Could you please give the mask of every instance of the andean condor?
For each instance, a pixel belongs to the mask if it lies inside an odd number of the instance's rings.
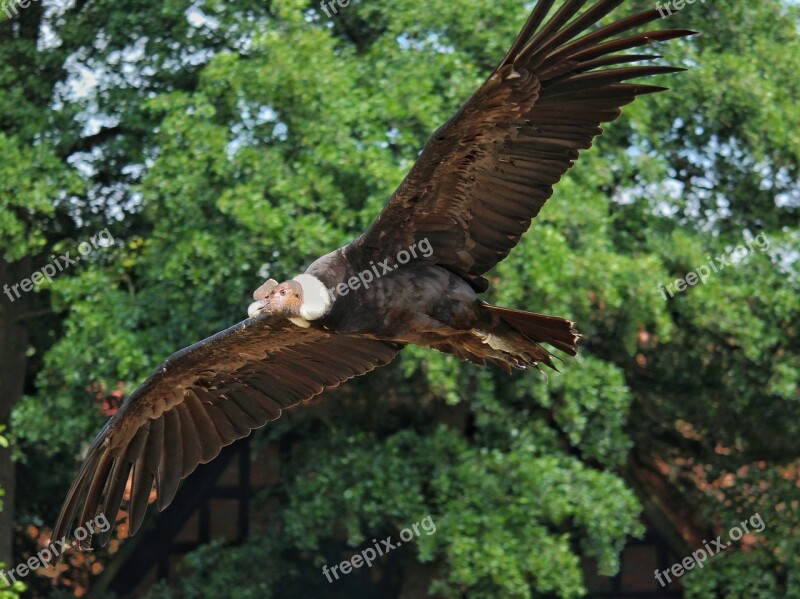
[[[658,9],[649,10],[598,28],[596,24],[625,0],[598,0],[582,11],[588,0],[567,0],[554,12],[554,0],[539,0],[511,49],[493,73],[452,118],[433,134],[410,172],[370,228],[352,242],[316,260],[303,274],[280,284],[271,280],[256,290],[247,320],[174,354],[129,397],[96,437],[68,494],[52,534],[55,540],[69,533],[77,515],[85,523],[101,512],[115,518],[130,480],[130,535],[140,529],[154,484],[160,510],[173,500],[179,482],[201,464],[214,459],[223,447],[280,416],[281,410],[388,363],[407,344],[424,345],[481,365],[489,361],[507,370],[542,364],[552,367],[551,354],[541,343],[575,356],[578,336],[569,320],[488,305],[477,296],[489,286],[483,275],[509,254],[553,191],[553,187],[601,131],[600,125],[618,119],[622,107],[638,96],[666,89],[627,81],[681,69],[645,64],[660,56],[627,51],[693,33],[682,29],[630,34],[629,30],[660,19]],[[112,526],[99,539],[104,545],[112,535]]]

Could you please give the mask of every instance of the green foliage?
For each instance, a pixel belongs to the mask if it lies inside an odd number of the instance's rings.
[[[24,596],[23,593],[27,590],[27,586],[22,581],[14,581],[10,586],[6,585],[0,578],[0,599],[18,599]],[[7,566],[2,562],[0,562],[0,570],[4,570]]]
[[[639,501],[626,481],[630,464],[667,462],[677,471],[670,481],[701,522],[734,522],[758,510],[768,524],[749,554],[735,547],[682,578],[689,596],[799,597],[797,534],[800,518],[794,470],[800,428],[797,252],[800,145],[798,8],[777,0],[689,5],[665,23],[701,30],[704,35],[658,47],[658,52],[691,70],[661,80],[671,91],[637,100],[564,178],[514,253],[489,275],[493,303],[568,316],[584,335],[581,356],[559,365],[563,374],[507,376],[422,349],[406,349],[398,362],[334,398],[323,423],[313,417],[273,422],[263,436],[282,445],[283,468],[268,546],[257,538],[236,549],[208,545],[190,558],[178,589],[156,588],[151,597],[264,596],[355,549],[431,514],[438,528],[398,554],[408,577],[429,572],[430,588],[449,597],[579,597],[585,592],[580,562],[591,557],[605,575],[615,572],[625,539],[642,533]],[[265,278],[289,279],[316,257],[350,240],[368,225],[411,165],[429,134],[454,112],[502,56],[527,15],[529,3],[401,0],[355,1],[328,20],[314,1],[100,1],[82,2],[47,21],[61,44],[38,45],[22,26],[0,37],[0,229],[6,261],[68,248],[108,225],[116,242],[41,288],[38,298],[57,312],[53,319],[32,322],[32,382],[11,420],[20,457],[34,473],[55,456],[76,456],[104,420],[96,406],[120,385],[128,393],[171,352],[243,319],[251,291]],[[769,251],[757,251],[666,302],[658,289],[762,232],[771,240]],[[100,83],[84,95],[65,93],[64,83],[80,71],[97,72]],[[653,5],[639,0],[623,3],[616,16]],[[210,18],[203,24],[188,18],[195,10]]]
[[[45,245],[45,231],[34,223],[53,216],[55,212],[56,202],[68,198],[74,189],[77,177],[72,173],[66,172],[62,163],[44,146],[28,147],[15,137],[10,137],[0,132],[0,153],[4,158],[0,166],[0,230],[2,234],[0,246],[4,248],[4,260],[15,261],[27,255],[37,254]]]
[[[273,597],[272,584],[277,576],[275,572],[265,573],[263,548],[256,544],[239,547],[230,547],[219,541],[214,541],[202,547],[188,556],[182,563],[179,572],[181,581],[180,588],[172,588],[164,582],[159,582],[150,589],[145,597],[151,599],[217,599],[221,597],[235,596],[244,599],[269,599]]]
[[[346,431],[314,434],[315,444],[294,451],[290,463],[292,468],[278,497],[285,544],[306,551],[313,560],[335,523],[345,528],[349,544],[355,549],[387,530],[396,535],[402,527],[430,514],[438,527],[435,535],[420,537],[417,543],[420,561],[447,564],[435,585],[438,592],[458,597],[461,588],[472,588],[476,597],[527,596],[529,580],[536,580],[535,588],[542,592],[560,592],[566,597],[580,596],[583,588],[580,568],[572,548],[580,544],[583,554],[596,558],[603,572],[612,573],[617,569],[617,554],[626,536],[643,532],[636,519],[640,504],[616,475],[586,468],[580,461],[564,453],[559,437],[538,419],[527,417],[525,407],[487,395],[487,405],[476,405],[476,438],[487,442],[470,443],[453,428],[427,426],[420,431],[401,430],[384,437]],[[566,397],[564,411],[573,410],[580,419],[598,408],[580,404],[581,394],[554,384],[553,395]],[[510,421],[498,424],[496,417],[480,417],[485,410]],[[504,429],[504,436],[496,435],[496,429]],[[573,422],[567,413],[560,418]]]
[[[17,599],[22,597],[22,593],[26,591],[26,585],[20,581],[15,581],[9,586],[0,579],[0,599]],[[8,449],[9,443],[7,437],[3,435],[7,427],[4,425],[0,425],[0,448]],[[4,490],[0,486],[0,510],[4,509],[2,498],[5,494]],[[0,573],[6,569],[6,564],[0,562]]]
[[[9,449],[9,442],[6,436],[3,435],[6,429],[6,425],[0,425],[0,448],[5,449]],[[4,506],[2,498],[5,496],[5,492],[1,486],[0,489],[0,512]]]

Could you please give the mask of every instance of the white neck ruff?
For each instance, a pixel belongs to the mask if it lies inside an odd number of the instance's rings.
[[[300,314],[305,320],[310,321],[318,319],[327,314],[330,309],[332,302],[329,292],[323,282],[313,275],[305,274],[295,276],[293,280],[299,283],[303,290],[303,302],[300,308]]]

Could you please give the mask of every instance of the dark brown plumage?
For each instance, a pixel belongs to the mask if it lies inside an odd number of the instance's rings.
[[[650,10],[585,33],[624,0],[598,0],[581,13],[588,0],[568,0],[553,13],[554,0],[540,0],[508,54],[481,88],[434,135],[375,223],[360,238],[314,262],[305,273],[287,282],[268,281],[255,292],[250,319],[173,355],[127,399],[95,440],[69,492],[53,532],[54,539],[68,534],[80,510],[81,523],[101,512],[114,519],[130,481],[130,534],[141,527],[153,486],[160,510],[172,502],[180,480],[219,453],[220,449],[279,416],[281,410],[389,362],[406,343],[425,345],[481,365],[492,362],[507,370],[553,363],[543,342],[574,356],[578,337],[570,320],[487,305],[475,296],[489,286],[483,275],[508,255],[551,194],[553,186],[601,131],[600,124],[616,120],[622,107],[641,95],[665,89],[626,81],[681,70],[662,66],[630,66],[659,56],[619,53],[693,33],[682,29],[625,35],[630,29],[658,20],[658,10]],[[412,263],[389,264],[389,260],[412,247],[420,251]],[[376,273],[366,285],[364,272]],[[109,529],[100,540],[105,543],[112,533]]]
[[[280,316],[263,315],[236,325],[173,355],[128,397],[123,407],[108,422],[90,448],[80,471],[70,490],[53,533],[55,540],[68,534],[82,502],[81,524],[101,513],[114,517],[118,511],[129,476],[133,476],[130,506],[130,534],[135,534],[142,524],[152,487],[156,485],[159,510],[164,509],[173,499],[180,480],[190,474],[198,464],[213,460],[223,447],[250,434],[251,430],[279,417],[281,410],[390,362],[402,346],[395,343],[331,333],[317,328],[299,328]],[[110,528],[100,540],[104,544],[112,536]]]
[[[567,25],[563,26],[588,0],[570,0],[540,29],[554,1],[539,1],[511,50],[486,82],[447,123],[434,133],[416,163],[371,228],[356,242],[360,251],[371,256],[387,256],[427,236],[433,245],[437,263],[466,279],[482,292],[487,284],[480,276],[508,255],[551,194],[554,186],[578,158],[578,150],[590,148],[594,137],[603,133],[599,126],[620,117],[620,108],[640,96],[667,88],[622,82],[639,77],[675,72],[683,69],[661,66],[617,67],[659,57],[639,54],[610,54],[693,33],[682,29],[637,34],[609,41],[613,36],[661,18],[655,9],[621,20],[575,40],[577,36],[621,4],[624,0],[603,0]]]

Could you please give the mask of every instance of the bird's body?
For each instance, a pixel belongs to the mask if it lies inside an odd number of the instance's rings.
[[[546,344],[574,356],[578,337],[568,319],[491,306],[478,297],[490,284],[483,275],[509,254],[553,191],[553,187],[601,131],[600,125],[618,118],[621,107],[641,95],[665,89],[626,81],[680,70],[661,66],[628,66],[659,56],[624,53],[631,49],[693,33],[681,29],[628,34],[628,30],[660,19],[655,8],[600,27],[595,25],[625,0],[594,0],[566,0],[553,12],[554,0],[539,0],[508,54],[483,85],[452,118],[433,134],[417,161],[371,227],[351,243],[314,261],[304,273],[282,283],[270,280],[255,291],[249,319],[173,355],[132,394],[96,438],[67,497],[54,530],[54,538],[65,536],[79,512],[82,523],[102,512],[113,519],[129,484],[130,534],[140,528],[154,485],[160,510],[172,500],[180,480],[218,454],[221,448],[280,415],[281,410],[388,363],[407,344],[423,345],[481,365],[491,362],[505,369],[554,364]],[[105,544],[113,526],[100,539]]]
[[[551,353],[538,344],[545,341],[574,356],[577,337],[569,320],[526,312],[502,310],[480,300],[472,286],[462,277],[435,263],[433,254],[419,254],[419,260],[413,260],[416,251],[408,252],[410,261],[390,259],[365,261],[356,257],[359,245],[355,242],[318,259],[302,275],[280,285],[273,281],[267,282],[265,289],[255,294],[249,313],[253,316],[263,313],[287,318],[300,327],[317,326],[344,334],[357,334],[376,339],[431,347],[481,365],[490,360],[510,372],[510,367],[523,368],[543,362],[552,368]],[[286,293],[290,301],[283,301]]]
[[[362,284],[357,290],[348,286],[348,295],[333,293],[335,297],[330,313],[319,320],[322,326],[342,332],[370,334],[382,338],[400,340],[410,343],[417,342],[409,337],[415,334],[442,332],[446,329],[468,330],[475,325],[477,296],[474,291],[460,277],[434,264],[412,264],[403,266],[371,282],[366,290]],[[342,283],[347,284],[350,277]]]

